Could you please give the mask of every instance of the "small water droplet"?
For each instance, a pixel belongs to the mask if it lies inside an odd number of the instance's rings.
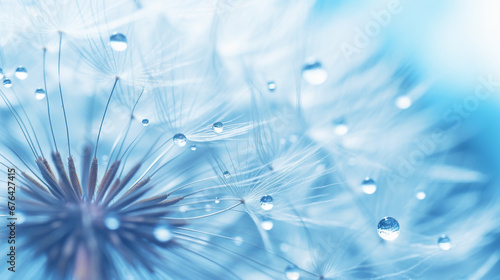
[[[407,96],[401,96],[397,98],[396,97],[395,103],[397,107],[404,110],[405,109],[409,108],[412,104],[412,100]]]
[[[174,134],[173,140],[176,145],[180,147],[182,147],[186,145],[187,141],[186,135],[179,133],[175,135]]]
[[[397,220],[391,217],[385,217],[378,223],[377,230],[378,234],[382,239],[390,241],[394,240],[399,236],[400,230],[399,224]]]
[[[274,225],[273,221],[270,219],[267,218],[263,219],[261,223],[261,227],[265,230],[268,231],[272,229]]]
[[[269,195],[264,195],[260,200],[261,208],[267,211],[271,210],[274,206],[273,198]]]
[[[117,33],[110,36],[110,45],[113,50],[119,52],[125,51],[127,49],[128,45],[126,36],[120,33]]]
[[[218,197],[216,197],[214,202],[217,204],[221,202],[220,201]]]
[[[161,242],[166,242],[171,240],[172,238],[172,234],[169,229],[165,226],[159,226],[154,229],[153,234],[156,239]]]
[[[44,89],[43,89],[40,88],[35,90],[35,97],[37,100],[41,100],[45,98],[46,97],[46,93]]]
[[[376,191],[377,187],[375,181],[372,179],[368,177],[366,178],[365,178],[361,184],[363,192],[366,194],[372,194]]]
[[[11,80],[6,78],[5,80],[4,78],[3,84],[5,88],[11,88],[12,86],[12,82]]]
[[[347,134],[347,133],[349,130],[349,128],[343,118],[338,119],[334,120],[333,125],[334,129],[334,133],[339,136]]]
[[[417,199],[421,200],[425,199],[426,195],[426,193],[422,191],[418,191],[420,192],[417,192],[416,197]]]
[[[4,73],[2,68],[0,68],[0,78],[1,80],[4,76]]]
[[[147,119],[143,119],[142,122],[143,126],[148,126],[149,122],[149,120]]]
[[[291,264],[287,266],[285,270],[285,277],[289,280],[298,280],[300,277],[300,271],[298,267],[295,265]]]
[[[275,82],[273,81],[271,81],[267,83],[268,89],[270,92],[274,92],[276,90],[277,86]]]
[[[440,248],[441,249],[445,251],[449,250],[451,247],[451,243],[450,239],[447,235],[443,234],[438,239],[438,245]]]
[[[310,63],[305,64],[302,70],[302,75],[305,80],[309,83],[313,85],[319,85],[325,82],[328,76],[328,73],[323,69],[322,65],[319,61],[315,61]]]
[[[231,175],[229,171],[225,171],[224,170],[223,175],[225,178],[229,178]]]
[[[117,218],[113,217],[107,217],[104,222],[107,229],[108,228],[110,230],[115,230],[119,228],[120,226],[120,222]]]
[[[179,211],[181,212],[185,212],[189,210],[190,210],[189,206],[185,205],[183,205],[179,207]]]
[[[205,210],[206,212],[210,212],[211,210],[211,205],[210,204],[206,204],[205,206]]]
[[[15,72],[15,75],[17,79],[21,80],[25,80],[28,76],[28,72],[26,68],[24,67],[18,67]]]
[[[193,151],[196,151],[197,148],[196,145],[191,145],[190,149]]]
[[[213,131],[217,134],[219,134],[223,132],[223,123],[221,122],[215,122],[212,126]]]
[[[240,246],[243,242],[243,238],[239,236],[238,236],[234,238],[234,244],[238,246]]]

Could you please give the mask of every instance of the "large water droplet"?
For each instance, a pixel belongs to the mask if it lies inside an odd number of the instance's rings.
[[[35,97],[37,100],[41,100],[45,98],[46,97],[46,93],[44,89],[43,89],[40,88],[35,90]]]
[[[168,228],[164,226],[160,226],[156,228],[155,228],[153,232],[154,237],[159,241],[162,242],[166,242],[171,240],[172,238],[172,234]]]
[[[270,92],[274,92],[276,90],[277,86],[275,82],[273,81],[271,81],[267,83],[268,89]]]
[[[362,189],[365,194],[372,194],[376,191],[377,187],[375,181],[372,179],[368,177],[366,178],[365,178],[361,184]]]
[[[260,200],[261,208],[267,211],[272,209],[274,206],[273,198],[269,195],[264,195]]]
[[[176,145],[180,147],[182,147],[186,145],[187,141],[187,139],[185,135],[180,133],[175,135],[174,134],[173,140]]]
[[[147,119],[143,119],[142,122],[143,126],[148,126],[149,122],[149,120]]]
[[[261,226],[263,229],[268,231],[272,229],[274,225],[273,221],[270,219],[266,218],[262,220],[261,225]]]
[[[316,62],[308,63],[303,67],[302,71],[302,75],[305,80],[309,83],[314,85],[318,85],[324,83],[326,80],[328,76],[327,72],[323,69],[322,64],[318,61],[314,61]]]
[[[215,122],[212,126],[213,131],[217,134],[219,134],[223,132],[223,123],[221,122]]]
[[[113,217],[107,217],[104,222],[107,229],[108,228],[110,230],[115,230],[119,228],[120,226],[120,222],[117,218]]]
[[[349,128],[343,118],[341,118],[333,121],[333,125],[334,133],[339,136],[347,134],[347,133],[349,130]]]
[[[229,171],[225,171],[224,170],[223,175],[225,178],[229,178],[231,175]]]
[[[391,217],[384,217],[378,224],[377,229],[378,235],[385,240],[391,241],[396,239],[399,236],[400,230],[399,224],[397,220]]]
[[[292,264],[291,264],[287,266],[285,270],[285,275],[286,279],[291,280],[298,280],[300,277],[300,271],[298,267]]]
[[[4,78],[3,84],[5,88],[11,88],[12,86],[12,82],[11,80],[6,78],[5,80]]]
[[[17,79],[21,80],[25,80],[28,76],[28,72],[26,68],[24,67],[18,67],[15,72],[15,75]]]
[[[127,48],[128,47],[127,40],[126,36],[120,33],[118,33],[110,36],[110,45],[113,50],[119,52],[125,51]]]
[[[451,247],[451,243],[450,239],[447,235],[443,234],[438,239],[438,244],[440,248],[440,249],[445,250],[445,251],[450,249]]]

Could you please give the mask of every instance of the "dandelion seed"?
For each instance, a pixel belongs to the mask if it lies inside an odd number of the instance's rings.
[[[223,132],[223,123],[221,122],[217,122],[212,125],[212,127],[213,131],[217,134],[219,134]]]
[[[327,72],[323,69],[322,64],[318,61],[314,61],[316,62],[309,63],[304,66],[302,70],[302,75],[305,80],[309,83],[313,85],[319,85],[325,82],[328,76]]]
[[[44,89],[40,88],[39,88],[35,90],[35,97],[37,100],[41,100],[45,98],[46,97],[46,93]]]
[[[451,248],[451,243],[450,239],[447,235],[443,234],[438,239],[438,244],[441,250],[447,251],[448,250]]]
[[[4,78],[3,84],[5,88],[11,88],[12,86],[12,82],[11,80],[6,78],[5,80]]]
[[[128,46],[128,44],[126,36],[120,33],[118,33],[110,36],[110,45],[113,50],[118,52],[122,52],[126,50]]]
[[[272,197],[269,195],[264,195],[260,200],[261,208],[267,211],[271,210],[274,206],[274,202]]]
[[[285,275],[286,279],[291,280],[296,280],[300,279],[300,271],[298,267],[292,264],[289,264],[285,269]]]
[[[186,145],[187,141],[186,135],[179,133],[175,135],[174,134],[173,140],[176,145],[180,147],[182,147]]]
[[[26,68],[24,67],[18,67],[15,72],[15,75],[17,79],[21,80],[25,80],[28,76],[28,72]]]
[[[366,177],[361,184],[362,189],[365,194],[372,194],[376,191],[377,187],[375,182],[373,179]]]
[[[385,240],[391,241],[396,239],[399,236],[400,230],[399,224],[397,220],[391,217],[385,217],[378,223],[377,230],[379,236]]]

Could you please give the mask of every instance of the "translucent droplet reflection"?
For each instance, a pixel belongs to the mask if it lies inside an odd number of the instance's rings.
[[[127,49],[128,45],[126,36],[120,33],[118,33],[110,36],[110,45],[113,50],[119,52],[125,51]]]
[[[193,151],[195,151],[197,149],[196,145],[191,145],[190,149]]]
[[[12,81],[9,79],[4,79],[3,84],[5,88],[11,88],[12,86]]]
[[[35,97],[37,100],[41,100],[45,98],[46,97],[46,93],[44,89],[43,89],[40,88],[35,90]]]
[[[270,92],[274,92],[276,90],[277,86],[275,82],[272,81],[267,83],[268,89]]]
[[[120,226],[120,222],[117,218],[113,217],[107,217],[104,222],[107,229],[108,228],[110,230],[115,230],[119,228]]]
[[[149,120],[147,119],[143,119],[142,122],[143,126],[147,126],[149,124]]]
[[[269,195],[264,195],[260,200],[261,208],[267,211],[271,210],[274,206],[273,198]]]
[[[451,243],[450,239],[447,235],[443,234],[438,239],[438,247],[439,245],[440,249],[445,250],[445,251],[450,249],[451,247]]]
[[[220,201],[218,197],[216,197],[214,202],[217,204],[221,202]]]
[[[378,224],[377,230],[378,234],[382,239],[390,241],[394,240],[399,236],[400,230],[399,224],[397,220],[391,217],[384,217]]]
[[[365,194],[372,194],[376,191],[377,187],[375,181],[372,179],[368,177],[366,178],[365,178],[361,184],[362,189]]]
[[[287,266],[285,270],[285,275],[286,279],[291,280],[298,280],[300,277],[300,271],[298,267],[292,264],[291,264]]]
[[[166,242],[171,240],[172,239],[172,235],[170,231],[167,227],[163,226],[158,226],[160,227],[155,228],[153,232],[154,237],[159,241],[162,242]]]
[[[24,67],[18,67],[15,72],[15,75],[17,79],[21,80],[25,80],[28,76],[28,72],[26,68]]]
[[[328,73],[323,69],[322,64],[318,61],[314,61],[316,62],[309,63],[305,65],[304,66],[302,70],[302,75],[305,80],[309,83],[313,85],[317,85],[321,84],[325,82],[328,76]]]
[[[229,171],[225,171],[224,170],[223,175],[225,178],[229,178],[231,175]]]
[[[262,220],[261,225],[261,226],[263,229],[268,231],[272,229],[274,225],[273,221],[270,219],[266,218]]]
[[[339,136],[347,134],[347,133],[349,130],[349,128],[343,118],[339,118],[341,119],[334,120],[333,125],[334,133]]]
[[[221,122],[217,122],[212,125],[212,127],[213,131],[218,134],[219,134],[223,132],[223,123]]]
[[[174,134],[173,140],[176,145],[180,147],[182,147],[186,145],[187,141],[187,139],[185,135],[180,133],[175,135]]]

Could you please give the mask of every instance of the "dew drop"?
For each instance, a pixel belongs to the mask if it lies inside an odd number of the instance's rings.
[[[0,78],[1,80],[4,76],[3,70],[4,69],[0,68]]]
[[[212,126],[213,131],[217,134],[219,134],[223,132],[223,123],[221,122],[215,122]]]
[[[264,195],[260,200],[261,208],[267,211],[271,210],[274,206],[273,198],[269,195]]]
[[[263,219],[261,223],[261,227],[265,230],[268,231],[272,229],[274,225],[273,221],[271,219],[265,218],[267,219]]]
[[[44,89],[43,89],[40,88],[35,90],[35,97],[37,100],[41,100],[45,98],[46,97],[46,93]]]
[[[291,264],[287,266],[285,270],[285,275],[286,279],[291,280],[298,280],[300,277],[300,271],[298,267],[295,265]]]
[[[318,61],[316,61],[311,63],[307,63],[302,69],[302,75],[305,80],[309,83],[313,85],[319,85],[325,82],[328,76],[328,73],[323,69],[322,64]]]
[[[225,178],[229,178],[231,175],[229,171],[225,171],[224,170],[223,175]]]
[[[197,148],[196,145],[191,145],[190,149],[193,151],[196,151]]]
[[[416,197],[417,199],[421,200],[425,199],[426,195],[426,193],[422,191],[418,191],[420,192],[417,192]]]
[[[385,217],[378,223],[377,230],[378,234],[382,239],[390,241],[394,240],[399,236],[400,230],[399,224],[397,220],[391,217]]]
[[[159,241],[162,242],[166,242],[171,240],[172,239],[172,235],[170,231],[167,227],[163,226],[158,226],[160,227],[155,228],[153,232],[154,237]]]
[[[104,222],[107,229],[108,228],[110,230],[115,230],[119,228],[120,226],[120,222],[117,218],[113,217],[107,217]]]
[[[3,84],[5,88],[11,88],[12,86],[12,82],[11,80],[6,78],[5,80],[4,78]]]
[[[113,50],[119,52],[125,51],[127,48],[128,47],[127,40],[126,36],[120,33],[117,33],[110,36],[110,45]]]
[[[443,234],[438,239],[438,244],[440,248],[441,249],[445,251],[449,250],[451,247],[451,243],[450,239],[447,235]]]
[[[238,236],[236,237],[235,237],[233,242],[234,242],[235,245],[240,246],[243,242],[243,238],[239,236]]]
[[[220,201],[218,197],[216,197],[214,202],[217,204],[221,202]]]
[[[412,101],[409,97],[405,96],[399,96],[395,101],[396,106],[401,109],[403,109],[403,110],[408,108],[412,105]]]
[[[28,76],[28,72],[25,67],[18,67],[15,72],[15,75],[17,79],[21,80],[25,80]]]
[[[185,135],[180,133],[175,135],[174,134],[173,140],[176,145],[180,147],[182,147],[186,145],[187,141],[187,139]]]
[[[366,178],[365,178],[361,184],[362,189],[365,194],[372,194],[376,191],[377,187],[375,181],[372,179],[368,177]]]
[[[276,90],[277,86],[275,82],[273,81],[271,81],[267,83],[268,90],[271,92],[274,92]]]
[[[142,122],[143,126],[148,126],[149,122],[149,120],[147,119],[143,119]]]
[[[334,132],[335,134],[340,136],[343,135],[347,134],[347,133],[349,130],[349,128],[343,118],[339,118],[341,119],[338,119],[333,122]]]

